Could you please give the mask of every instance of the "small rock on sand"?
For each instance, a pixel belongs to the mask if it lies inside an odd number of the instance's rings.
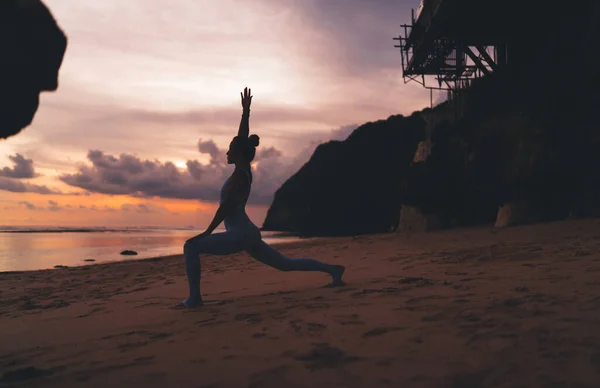
[[[121,252],[121,255],[137,255],[137,252],[130,250],[125,250]]]

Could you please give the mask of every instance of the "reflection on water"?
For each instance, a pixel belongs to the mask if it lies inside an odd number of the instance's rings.
[[[56,265],[76,266],[86,264],[85,259],[93,259],[96,263],[154,257],[178,254],[182,254],[182,248],[184,241],[202,231],[188,230],[158,230],[156,231],[94,232],[84,233],[71,232],[53,233],[0,233],[0,272],[53,268]],[[297,237],[279,237],[275,233],[263,232],[263,238],[268,244],[298,241]],[[138,252],[138,256],[121,256],[120,252],[127,249]]]

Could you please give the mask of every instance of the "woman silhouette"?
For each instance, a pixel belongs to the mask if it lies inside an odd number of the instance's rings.
[[[185,267],[189,285],[189,297],[174,307],[179,308],[199,307],[203,304],[200,289],[201,268],[199,254],[227,255],[246,251],[255,259],[265,264],[282,271],[319,271],[329,274],[332,278],[332,286],[343,285],[342,277],[346,267],[339,265],[331,265],[309,258],[290,259],[264,242],[258,227],[252,223],[245,211],[245,206],[251,190],[252,176],[250,164],[255,155],[256,148],[259,144],[259,137],[254,134],[249,136],[249,124],[250,106],[252,98],[251,89],[245,88],[241,98],[243,111],[238,134],[231,142],[227,154],[227,163],[236,165],[233,173],[225,182],[221,190],[220,205],[211,223],[206,231],[186,241],[184,248]],[[211,234],[222,221],[225,225],[226,232]]]

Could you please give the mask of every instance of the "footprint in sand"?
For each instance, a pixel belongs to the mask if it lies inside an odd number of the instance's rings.
[[[215,321],[215,318],[213,317],[211,318],[209,318],[197,321],[195,323],[199,325],[206,325],[208,323]]]
[[[287,386],[294,381],[293,376],[290,378],[290,382],[286,384],[285,378],[290,370],[291,366],[287,365],[282,365],[259,372],[253,373],[250,377],[250,382],[246,388],[261,388],[271,383],[277,383],[276,386]]]
[[[481,317],[476,312],[470,311],[463,311],[455,318],[461,320],[468,322],[477,322],[481,321]]]
[[[138,357],[134,359],[134,362],[142,362],[154,360],[155,356],[144,356],[142,357]]]
[[[433,285],[435,282],[432,280],[421,277],[406,277],[398,281],[401,284],[414,284],[418,286],[431,285]]]
[[[347,292],[354,291],[357,289],[355,288],[349,288],[345,287],[347,288],[342,288],[332,291],[335,293],[342,293]]]
[[[96,313],[101,312],[106,310],[106,308],[102,307],[97,307],[93,309],[89,312],[89,313],[77,316],[77,318],[82,318],[91,316],[95,314]],[[93,304],[89,306],[93,306],[96,304]]]
[[[142,347],[147,345],[150,343],[147,341],[140,341],[138,342],[134,342],[122,344],[117,346],[117,350],[118,349],[122,352],[124,352],[134,348]]]
[[[449,271],[445,272],[446,275],[459,276],[464,276],[468,274],[467,272],[456,272]]]
[[[399,288],[395,287],[383,287],[385,288],[375,289],[364,289],[355,293],[351,294],[351,297],[356,298],[364,297],[365,296],[369,294],[392,294],[397,293],[403,291]]]
[[[393,363],[394,359],[392,358],[385,358],[381,360],[376,362],[377,365],[382,366],[391,366]]]
[[[351,315],[339,315],[334,318],[335,322],[341,325],[363,325],[366,323],[358,318],[360,318],[360,314],[353,314]]]
[[[453,286],[454,289],[459,290],[468,290],[473,288],[473,286],[469,286],[464,284],[461,284]]]
[[[0,383],[16,383],[44,377],[52,375],[54,371],[50,369],[42,369],[31,366],[22,368],[16,370],[10,371],[5,372],[0,379]]]
[[[412,298],[405,301],[406,304],[412,304],[424,301],[433,300],[443,300],[448,298],[446,296],[436,295],[428,295],[430,296],[425,296]]]
[[[407,328],[405,327],[398,326],[396,327],[385,327],[377,328],[370,330],[366,332],[361,336],[364,338],[369,338],[383,335],[390,332],[395,331],[399,331],[404,330]]]
[[[289,321],[290,326],[294,329],[296,333],[300,334],[317,335],[327,329],[327,325],[321,324],[322,323],[306,322],[306,323],[301,319],[297,319],[295,320]]]
[[[485,386],[483,385],[486,374],[484,373],[479,373],[477,374],[459,374],[448,377],[449,383],[448,387],[455,388],[473,388]]]
[[[313,348],[306,352],[298,354],[292,357],[296,360],[304,362],[306,367],[311,370],[316,370],[326,368],[338,368],[350,363],[363,359],[360,357],[348,355],[344,350],[334,347],[327,343],[314,343]]]
[[[232,300],[204,300],[203,305],[206,306],[217,306],[229,304],[235,302]]]
[[[445,316],[445,315],[441,313],[438,313],[436,314],[424,316],[421,319],[421,321],[426,322],[436,322],[442,320]]]
[[[262,322],[263,319],[261,318],[259,314],[253,313],[240,313],[236,315],[234,319],[237,321],[244,320],[248,323],[258,323]]]

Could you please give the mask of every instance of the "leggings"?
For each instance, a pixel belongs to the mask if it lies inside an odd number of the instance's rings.
[[[310,258],[302,258],[292,259],[285,256],[272,247],[265,243],[262,239],[250,238],[243,233],[232,231],[222,232],[203,237],[190,239],[184,245],[184,253],[185,265],[189,286],[189,298],[183,303],[193,304],[201,301],[200,286],[201,268],[199,254],[227,255],[245,251],[258,261],[282,271],[318,271],[331,274],[333,266]]]

